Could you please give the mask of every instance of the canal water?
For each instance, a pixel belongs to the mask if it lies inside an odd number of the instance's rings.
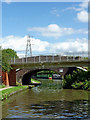
[[[41,120],[48,118],[51,120],[55,119],[59,119],[63,118],[64,119],[66,118],[71,119],[77,118],[86,119],[90,119],[90,115],[89,111],[90,105],[90,101],[88,97],[89,95],[89,91],[81,90],[63,89],[62,88],[62,83],[59,79],[58,81],[56,80],[53,81],[49,80],[42,80],[42,85],[34,88],[25,90],[14,95],[13,95],[6,100],[3,101],[2,108],[3,113],[2,111],[3,118],[36,118],[34,119],[38,118],[38,120],[41,118]]]

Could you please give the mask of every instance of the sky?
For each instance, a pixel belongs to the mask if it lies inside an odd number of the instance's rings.
[[[32,44],[32,53],[33,55],[38,54],[52,54],[54,53],[59,54],[65,52],[77,52],[88,51],[88,21],[89,23],[88,14],[88,2],[12,2],[11,0],[7,0],[4,2],[2,2],[2,38],[0,38],[0,44],[4,50],[4,48],[10,48],[15,50],[19,56],[21,56],[25,55],[26,46],[27,42],[27,35],[30,35],[30,39]]]

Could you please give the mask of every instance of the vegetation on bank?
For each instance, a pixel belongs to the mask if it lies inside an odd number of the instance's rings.
[[[7,87],[3,84],[1,86],[0,84],[0,89],[3,88]]]
[[[86,71],[78,70],[77,71],[73,71],[73,74],[71,75],[72,74],[66,75],[65,79],[63,79],[63,88],[68,89],[73,89],[71,88],[78,89],[90,90],[90,74],[89,73],[90,71]]]
[[[9,89],[2,90],[2,99],[1,97],[2,100],[6,99],[10,96],[16,93],[25,89],[29,88],[28,84],[27,86],[22,86],[20,83],[16,82],[16,85],[18,86],[14,86],[11,88],[7,88]],[[32,79],[31,78],[31,83],[40,83],[40,81]],[[4,85],[0,85],[0,88],[4,88],[6,86]]]
[[[27,88],[29,87],[27,86],[14,86],[14,87],[3,90],[2,91],[2,99],[1,97],[2,100],[6,99],[10,96],[14,94]]]
[[[36,80],[31,78],[31,83],[42,83],[40,81]]]
[[[9,72],[12,68],[10,64],[11,58],[13,61],[15,56],[15,58],[19,58],[18,57],[15,51],[11,49],[7,48],[9,49],[3,49],[2,52],[2,71],[5,72]]]

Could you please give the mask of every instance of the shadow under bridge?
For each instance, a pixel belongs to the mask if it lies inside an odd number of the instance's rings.
[[[22,85],[32,85],[31,81],[31,77],[36,74],[36,73],[44,70],[45,71],[53,71],[55,70],[47,69],[35,69],[37,70],[33,70],[28,72],[23,75],[22,81]],[[60,74],[59,72],[58,74]]]

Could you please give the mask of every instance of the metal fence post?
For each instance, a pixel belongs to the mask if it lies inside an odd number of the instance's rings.
[[[26,58],[26,64],[27,62],[27,56]]]
[[[67,52],[66,56],[67,54],[67,61],[69,61],[69,53]]]
[[[60,63],[61,61],[61,55],[59,56],[60,58]]]
[[[82,59],[80,60],[84,60],[84,52],[82,52]]]
[[[52,61],[54,61],[54,54],[52,57]]]
[[[73,54],[73,62],[74,60],[74,52]]]
[[[34,64],[35,62],[35,56],[34,58]]]
[[[41,62],[40,55],[39,57],[39,62]]]
[[[46,57],[46,63],[48,60],[46,55]]]
[[[67,56],[67,62],[68,60],[68,54]]]
[[[22,59],[22,64],[23,62],[23,57]]]
[[[80,55],[79,57],[79,62],[80,60]]]

